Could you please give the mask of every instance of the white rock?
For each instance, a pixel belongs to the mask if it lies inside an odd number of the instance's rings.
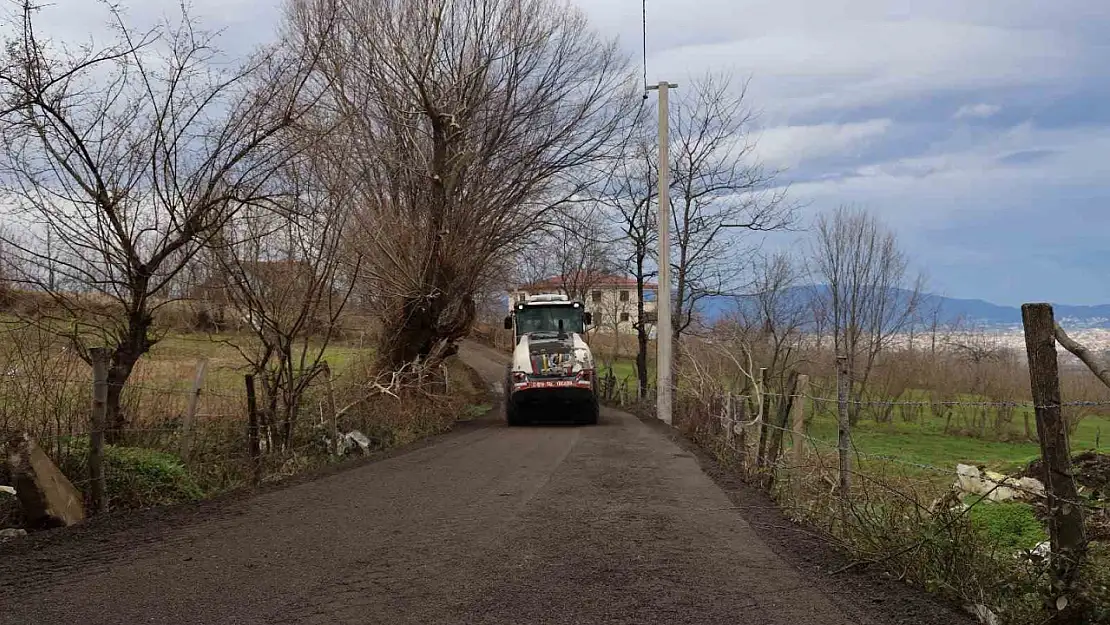
[[[968,611],[978,618],[979,622],[985,625],[1000,625],[1000,620],[988,607],[982,604],[977,604],[968,607]]]
[[[353,444],[360,448],[363,453],[369,453],[371,442],[369,438],[358,430],[353,430],[343,435],[344,441],[349,445]]]
[[[1018,499],[1021,495],[1018,489],[1007,485],[1012,484],[1020,486],[1020,482],[1015,481],[1003,474],[991,471],[987,471],[984,475],[977,467],[960,463],[957,467],[957,480],[953,487],[965,493],[982,496],[991,501],[998,502],[1004,502]]]
[[[1024,477],[1017,482],[1020,489],[1020,497],[1027,499],[1034,499],[1045,496],[1045,486],[1041,481],[1031,477]]]
[[[957,464],[957,480],[955,487],[961,491],[967,493],[977,494],[982,482],[981,474],[978,468],[974,466],[962,464]]]
[[[0,486],[0,493],[2,493],[14,496],[18,493],[13,487],[9,486]]]
[[[26,535],[27,533],[24,529],[9,528],[0,530],[0,540],[6,540],[21,537]]]

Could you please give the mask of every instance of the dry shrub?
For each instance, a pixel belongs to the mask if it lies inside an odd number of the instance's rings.
[[[405,375],[380,372],[375,358],[365,357],[354,363],[336,384],[337,404],[341,410],[347,409],[337,423],[341,431],[358,430],[367,435],[375,449],[385,450],[404,445],[449,430],[464,413],[469,405],[484,402],[488,395],[483,382],[478,374],[454,357],[448,359],[444,368],[437,368],[422,375]]]
[[[25,431],[37,438],[47,451],[57,448],[53,441],[60,436],[87,432],[87,413],[91,395],[89,367],[75,355],[68,342],[41,328],[11,324],[3,331],[0,346],[0,431]]]
[[[510,331],[506,330],[501,326],[480,323],[475,323],[471,331],[470,337],[480,343],[497,350],[507,353],[511,353],[514,345],[512,336]]]
[[[792,519],[818,528],[833,543],[855,558],[858,564],[877,567],[896,578],[963,605],[985,604],[1005,622],[1017,625],[1038,622],[1043,618],[1041,593],[1047,586],[1046,569],[1034,559],[1023,559],[1016,549],[992,534],[990,527],[972,521],[976,508],[966,509],[948,496],[947,485],[891,463],[869,462],[854,473],[852,497],[844,500],[835,490],[837,458],[833,453],[811,453],[804,467],[781,468],[773,495]],[[977,503],[973,506],[998,506],[990,503]]]
[[[771,494],[792,520],[811,526],[855,561],[855,566],[877,567],[893,578],[915,585],[963,606],[985,605],[1008,625],[1028,625],[1044,621],[1044,599],[1049,591],[1047,570],[1044,561],[1024,551],[1040,540],[1044,529],[1028,505],[972,502],[968,509],[949,491],[953,476],[935,474],[891,460],[864,456],[854,457],[851,496],[843,499],[838,492],[838,459],[835,451],[824,444],[809,450],[803,466],[791,466],[786,452],[759,475],[753,469],[754,447],[759,435],[759,427],[746,428],[746,443],[738,434],[727,439],[721,417],[726,411],[721,399],[730,381],[717,376],[711,365],[700,362],[701,377],[687,376],[674,404],[674,426],[751,483],[772,484]],[[1106,588],[1089,574],[1085,592],[1093,597]],[[637,412],[650,412],[654,407],[644,404]],[[1015,534],[1013,528],[1020,525],[1021,533]]]

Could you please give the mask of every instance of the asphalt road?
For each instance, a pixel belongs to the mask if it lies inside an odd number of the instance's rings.
[[[447,623],[810,624],[881,623],[871,611],[831,599],[818,576],[803,573],[776,554],[736,510],[733,501],[704,473],[693,456],[660,431],[631,416],[606,410],[598,427],[505,427],[494,414],[488,423],[454,433],[411,451],[321,478],[197,512],[152,515],[139,529],[109,526],[0,557],[0,624],[298,624]],[[462,356],[491,381],[504,371],[491,352],[469,346]]]

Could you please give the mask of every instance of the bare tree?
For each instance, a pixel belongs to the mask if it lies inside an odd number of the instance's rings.
[[[201,30],[185,10],[179,20],[142,33],[128,28],[120,11],[106,4],[115,22],[116,41],[101,49],[57,46],[37,35],[38,6],[25,2],[0,66],[0,182],[11,201],[7,216],[24,234],[4,241],[26,268],[21,282],[47,292],[67,312],[64,320],[48,320],[45,326],[64,330],[87,359],[87,346],[106,343],[112,350],[108,381],[109,440],[115,440],[128,421],[120,410],[120,395],[137,361],[158,341],[152,313],[166,301],[167,287],[206,242],[241,206],[267,203],[271,189],[264,183],[290,152],[280,132],[294,124],[310,104],[299,97],[312,62],[273,50],[264,51],[235,66],[220,63],[213,36]]]
[[[574,199],[577,186],[570,175],[615,155],[635,101],[626,62],[615,43],[598,37],[579,10],[541,0],[482,0],[411,2],[400,0],[316,0],[299,5],[298,20],[310,30],[323,14],[341,14],[341,32],[330,40],[325,71],[331,103],[360,143],[348,154],[360,168],[362,243],[367,252],[367,277],[374,287],[383,324],[382,365],[395,369],[417,360],[432,361],[451,350],[455,341],[467,333],[475,315],[474,297],[486,267],[498,256],[518,247],[550,208]]]
[[[530,244],[517,255],[516,265],[525,282],[532,284],[551,282],[553,287],[569,297],[587,303],[591,293],[598,284],[610,277],[614,269],[612,240],[607,231],[609,224],[597,206],[585,204],[573,204],[549,213],[546,224],[537,226],[535,231],[529,234]]]
[[[643,121],[646,117],[646,109],[641,108],[638,114],[637,132],[627,144],[625,157],[619,161],[600,194],[603,202],[610,207],[614,222],[623,236],[621,243],[626,270],[636,282],[636,306],[634,326],[637,339],[636,367],[638,382],[638,394],[642,398],[647,395],[649,377],[647,365],[651,323],[645,309],[645,303],[650,293],[650,282],[658,273],[653,265],[657,264],[655,250],[658,232],[656,213],[656,203],[658,177],[657,146],[653,136],[648,136],[649,128]]]
[[[270,183],[282,187],[279,206],[243,209],[231,220],[211,246],[222,271],[228,301],[249,324],[253,340],[246,346],[232,339],[262,383],[266,401],[263,416],[274,447],[291,445],[304,393],[323,370],[325,353],[338,327],[359,269],[360,259],[344,256],[342,242],[351,211],[351,196],[345,192],[346,174],[328,155],[343,153],[339,146],[329,146],[292,161],[276,173]]]
[[[703,299],[716,295],[733,295],[739,292],[745,264],[740,260],[757,245],[742,245],[742,234],[786,229],[796,220],[793,206],[786,201],[784,189],[774,187],[777,172],[767,170],[755,159],[751,125],[755,117],[746,103],[746,85],[735,86],[727,76],[708,75],[679,90],[670,118],[672,270],[673,288],[673,339],[678,342],[695,321]],[[625,148],[626,156],[603,191],[627,240],[629,269],[639,283],[640,302],[643,298],[643,284],[654,274],[650,267],[656,240],[655,199],[658,171],[654,121],[658,117],[645,108],[637,114],[638,134]],[[638,368],[642,393],[647,383],[646,358],[648,331],[642,309],[638,313]],[[663,296],[669,292],[668,285],[660,285]]]
[[[817,290],[813,301],[818,314],[832,334],[836,352],[847,357],[852,383],[851,418],[858,420],[860,402],[878,356],[896,336],[905,331],[916,321],[922,297],[923,276],[909,276],[907,256],[898,248],[896,236],[877,217],[862,210],[841,207],[830,214],[822,214],[817,219],[811,253],[811,271]]]
[[[748,329],[750,343],[761,363],[766,365],[778,396],[782,396],[785,392],[789,371],[796,366],[802,357],[803,331],[809,320],[810,310],[801,281],[805,271],[788,252],[777,252],[759,260],[755,269],[751,295],[740,298],[737,317],[738,324]]]
[[[706,297],[737,292],[744,265],[742,255],[753,248],[741,245],[740,236],[746,233],[773,231],[790,227],[795,219],[794,207],[786,201],[785,190],[774,187],[776,172],[766,170],[754,157],[755,144],[750,134],[754,115],[746,103],[746,83],[737,89],[727,77],[707,75],[683,90],[671,118],[672,189],[671,204],[673,243],[672,263],[675,294],[674,338],[677,342],[693,322],[700,303]]]

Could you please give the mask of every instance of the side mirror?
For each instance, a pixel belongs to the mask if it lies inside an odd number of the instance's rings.
[[[584,312],[583,318],[585,326],[590,326],[593,324],[592,317],[592,313],[588,312]]]
[[[512,318],[511,316],[506,316],[504,319],[504,329],[511,330],[513,329],[513,325]]]

